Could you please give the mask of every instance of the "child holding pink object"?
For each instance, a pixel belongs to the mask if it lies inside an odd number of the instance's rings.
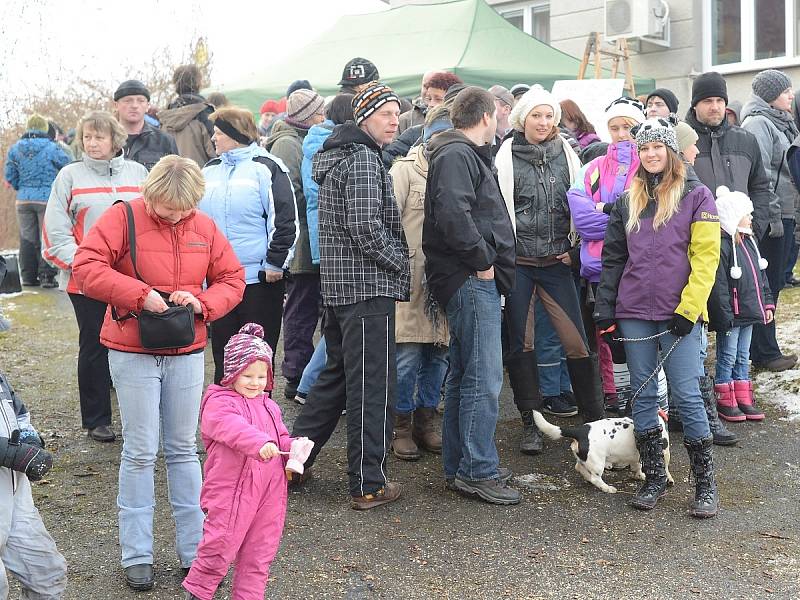
[[[201,506],[206,515],[203,534],[196,557],[183,584],[187,600],[211,600],[220,582],[226,574],[231,563],[236,563],[232,595],[233,600],[263,599],[271,563],[277,552],[283,530],[287,501],[287,467],[300,471],[314,443],[305,438],[291,438],[282,420],[279,407],[267,394],[273,388],[272,350],[263,338],[263,327],[248,322],[225,345],[223,378],[220,385],[210,385],[201,403],[201,433],[208,455],[204,466],[205,478],[201,495]]]

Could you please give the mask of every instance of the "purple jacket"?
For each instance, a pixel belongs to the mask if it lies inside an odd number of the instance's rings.
[[[581,150],[587,147],[591,144],[595,142],[601,141],[599,137],[596,133],[586,132],[579,132],[575,131],[574,136],[579,143]]]
[[[593,283],[600,282],[601,258],[605,233],[609,218],[607,213],[595,210],[595,205],[600,202],[613,204],[621,194],[628,189],[639,166],[639,160],[635,145],[627,140],[609,146],[606,155],[593,160],[583,167],[567,196],[574,225],[581,239],[581,276]]]
[[[627,233],[625,227],[629,212],[628,195],[624,195],[613,207],[606,235],[603,253],[603,270],[596,298],[594,317],[596,321],[625,318],[658,321],[669,320],[677,313],[695,323],[700,317],[707,321],[706,304],[714,282],[720,253],[720,228],[715,202],[710,190],[694,179],[687,181],[688,190],[680,202],[677,213],[656,231],[652,226],[656,202],[650,201],[640,217],[640,230]]]

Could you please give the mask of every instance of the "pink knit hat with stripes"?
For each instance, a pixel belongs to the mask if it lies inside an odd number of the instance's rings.
[[[226,386],[232,383],[248,366],[257,361],[264,361],[268,366],[268,378],[266,390],[271,390],[273,386],[273,373],[272,366],[273,352],[268,343],[263,339],[264,331],[262,327],[255,323],[247,323],[241,327],[238,333],[232,336],[225,346],[224,350],[223,377],[220,383]]]

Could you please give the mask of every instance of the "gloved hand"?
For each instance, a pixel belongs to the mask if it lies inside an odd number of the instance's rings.
[[[769,224],[769,234],[768,234],[770,238],[780,238],[784,236],[784,228],[782,220],[778,220]]]
[[[9,468],[26,474],[31,481],[37,481],[43,478],[52,466],[52,455],[47,451],[32,444],[20,442],[20,430],[15,430],[10,438],[0,437],[0,466]]]
[[[688,335],[696,324],[681,315],[675,314],[669,324],[669,330],[674,336],[681,337]]]
[[[25,429],[20,431],[19,440],[22,443],[30,444],[38,447],[45,450],[45,442],[39,433],[32,429]]]
[[[289,457],[285,467],[288,476],[289,472],[300,474],[304,474],[304,464],[314,446],[314,442],[305,437],[301,437],[293,440],[291,443]]]

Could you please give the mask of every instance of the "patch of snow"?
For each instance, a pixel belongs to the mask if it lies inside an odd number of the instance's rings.
[[[556,491],[571,487],[570,482],[563,478],[536,473],[521,475],[512,477],[513,483],[528,490],[535,491]]]

